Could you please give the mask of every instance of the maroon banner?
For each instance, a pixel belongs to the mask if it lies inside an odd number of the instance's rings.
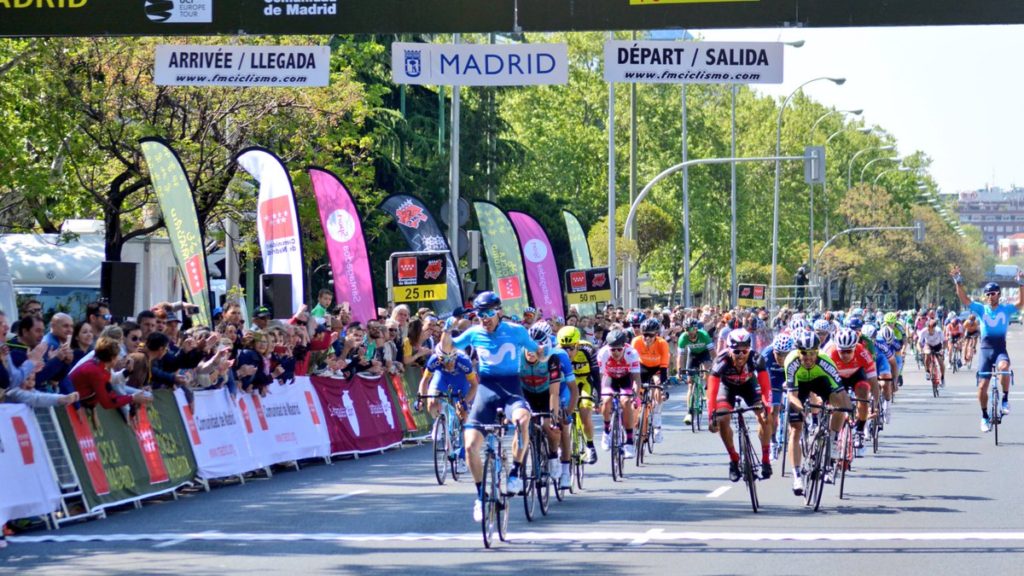
[[[371,452],[377,451],[402,443],[403,434],[398,407],[393,405],[385,388],[388,381],[384,378],[370,379],[357,376],[349,380],[311,376],[311,381],[321,402],[331,443],[331,455]]]

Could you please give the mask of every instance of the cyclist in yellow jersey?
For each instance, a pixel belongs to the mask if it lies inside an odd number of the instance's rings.
[[[594,404],[592,400],[593,384],[599,376],[599,371],[597,365],[597,349],[590,341],[582,340],[580,330],[573,326],[565,326],[558,331],[557,336],[558,346],[566,351],[572,363],[578,386],[580,397],[585,399],[580,405],[579,416],[582,420],[587,447],[584,456],[588,465],[594,465],[597,461],[597,451],[594,446],[592,416]],[[570,403],[570,411],[574,405]]]

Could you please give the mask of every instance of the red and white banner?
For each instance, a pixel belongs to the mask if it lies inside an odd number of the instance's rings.
[[[185,424],[198,468],[198,477],[206,479],[221,478],[245,473],[261,468],[249,446],[247,428],[239,408],[225,388],[195,392],[194,408],[190,408],[183,391],[179,389],[175,393],[180,413]]]
[[[286,318],[299,309],[305,298],[303,262],[299,220],[291,178],[280,159],[272,153],[262,148],[249,148],[242,151],[237,158],[238,164],[260,183],[257,214],[258,223],[257,230],[264,270],[268,274],[291,274],[292,286],[292,310],[281,318]]]
[[[247,435],[253,453],[258,463],[263,466],[304,459],[329,456],[331,452],[328,431],[320,406],[314,401],[316,395],[308,377],[296,377],[292,384],[272,383],[268,388],[268,394],[262,398],[257,395],[239,395],[239,403],[241,410],[249,412],[253,431]]]
[[[0,404],[0,487],[0,526],[12,519],[49,514],[60,506],[60,491],[53,475],[43,438],[32,409],[25,404]]]
[[[314,377],[310,379],[318,395],[325,414],[332,455],[374,452],[401,444],[403,436],[399,410],[391,401],[386,389],[387,381],[382,377],[372,379],[356,376],[350,380]]]

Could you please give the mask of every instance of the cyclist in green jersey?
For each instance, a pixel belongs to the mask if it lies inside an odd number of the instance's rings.
[[[801,454],[799,440],[803,425],[802,413],[804,403],[812,393],[837,408],[849,409],[851,402],[841,383],[841,377],[831,358],[819,351],[820,341],[816,333],[809,331],[801,331],[795,335],[795,349],[789,354],[784,363],[787,385],[789,389],[790,415],[790,429],[789,456],[794,474],[793,492],[797,495],[803,495],[803,480],[800,474]],[[834,446],[833,454],[839,454],[838,447],[835,447],[845,414],[840,411],[832,414],[830,425],[831,435]]]
[[[700,368],[708,368],[712,360],[711,351],[713,347],[713,340],[705,330],[699,328],[697,319],[689,318],[684,324],[685,331],[680,335],[677,344],[677,356],[676,365],[679,372],[678,377],[683,378],[682,370],[687,369],[692,370]],[[690,425],[692,421],[692,415],[688,412],[684,419],[685,425]],[[690,398],[692,394],[692,382],[689,382],[686,398]],[[689,354],[689,363],[684,365],[687,350]]]

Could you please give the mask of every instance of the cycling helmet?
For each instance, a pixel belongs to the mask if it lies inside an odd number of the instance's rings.
[[[564,347],[576,346],[580,341],[580,332],[578,328],[574,326],[567,326],[560,329],[557,334],[557,338],[559,346]]]
[[[458,352],[457,348],[452,347],[449,351],[445,351],[441,343],[438,343],[434,349],[434,353],[442,363],[448,364],[457,358]]]
[[[790,335],[781,333],[776,335],[772,344],[774,352],[786,354],[790,352],[794,349],[795,345],[794,339]]]
[[[545,345],[551,342],[552,331],[550,325],[546,322],[540,321],[533,324],[529,329],[529,336],[534,342]]]
[[[993,292],[1000,292],[1000,287],[998,283],[994,282],[990,282],[984,285],[983,292],[986,294]]]
[[[804,331],[809,329],[809,325],[805,319],[801,317],[794,317],[789,323],[789,327],[790,331],[796,333]]]
[[[859,339],[857,333],[848,328],[844,329],[840,330],[836,336],[836,345],[841,350],[851,350],[856,348]]]
[[[802,351],[816,349],[820,348],[820,339],[816,333],[808,330],[805,330],[798,333],[795,337],[795,346],[797,349]]]
[[[894,312],[890,312],[885,314],[883,318],[883,322],[890,325],[898,322],[898,315]]]
[[[699,324],[700,324],[698,320],[694,318],[689,318],[684,321],[683,326],[687,331],[699,328]]]
[[[853,330],[858,331],[864,328],[865,325],[862,319],[858,317],[850,317],[846,323],[846,327]]]
[[[641,332],[645,334],[653,333],[657,335],[661,329],[661,324],[656,318],[650,318],[645,320],[641,323],[640,328]]]
[[[741,347],[749,348],[752,344],[752,339],[751,334],[746,330],[741,328],[739,329],[735,329],[729,332],[728,339],[729,347],[733,349]]]
[[[473,307],[477,310],[488,310],[501,308],[501,300],[495,292],[491,291],[486,291],[477,295],[473,302]]]
[[[865,337],[869,339],[874,340],[878,330],[874,325],[865,325],[863,328],[862,333]]]
[[[830,332],[831,323],[824,319],[814,320],[813,326],[813,330],[817,332]]]
[[[634,326],[639,325],[646,320],[646,316],[641,312],[632,312],[627,318],[627,323]]]
[[[864,310],[861,308],[855,308],[851,311],[850,315],[854,317],[863,317],[864,315]]]
[[[623,329],[612,329],[607,335],[605,340],[607,345],[610,347],[621,347],[625,346],[628,340],[628,335]]]
[[[895,333],[890,326],[886,325],[881,328],[878,335],[882,340],[888,344],[892,344],[895,340]]]
[[[525,307],[523,312],[524,316],[527,314],[531,314],[535,316],[537,315],[537,311],[536,308],[530,306],[526,306],[528,307]]]
[[[875,324],[876,322],[876,316],[873,314],[867,314],[864,318],[864,322],[867,324]]]

